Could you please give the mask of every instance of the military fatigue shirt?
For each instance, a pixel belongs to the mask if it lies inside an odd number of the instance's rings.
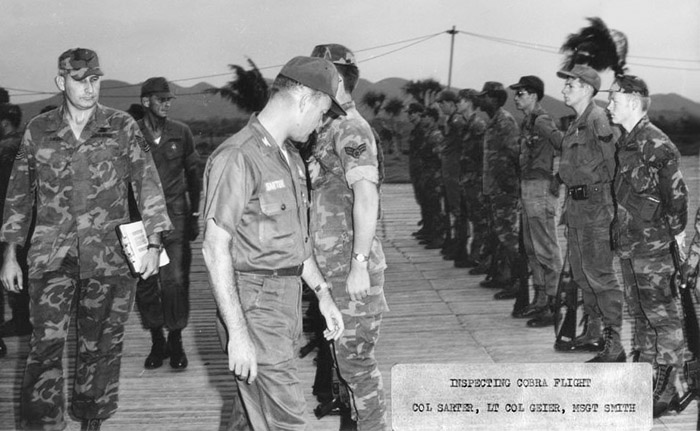
[[[444,143],[441,155],[444,160],[458,162],[460,159],[463,149],[463,138],[466,124],[467,124],[465,119],[459,112],[455,112],[449,116],[444,127]]]
[[[624,133],[618,144],[618,168],[615,180],[615,186],[621,231],[620,238],[620,250],[627,256],[644,256],[669,253],[669,242],[675,240],[674,236],[683,231],[687,221],[688,191],[679,168],[680,154],[676,147],[665,134],[650,122],[647,116],[641,119],[629,134]]]
[[[461,157],[463,162],[464,171],[467,172],[481,174],[483,166],[483,148],[484,136],[486,129],[486,123],[477,113],[473,113],[466,120],[463,137],[463,144]]]
[[[420,162],[420,152],[426,138],[425,128],[420,124],[415,124],[409,135],[409,158]]]
[[[47,271],[58,270],[67,254],[79,258],[81,278],[130,274],[115,231],[117,225],[129,222],[128,188],[131,184],[148,235],[171,230],[172,225],[167,215],[163,193],[156,169],[136,122],[126,113],[99,104],[81,133],[82,140],[76,139],[69,124],[64,118],[65,106],[40,115],[30,121],[23,136],[20,149],[13,167],[0,236],[0,240],[24,244],[30,228],[32,208],[36,204],[36,226],[30,244],[28,257],[30,278],[39,278]]]
[[[157,143],[155,138],[143,119],[138,122],[141,131],[149,144],[153,158],[157,167],[165,196],[167,208],[170,215],[187,215],[198,210],[201,188],[198,165],[199,161],[199,156],[194,147],[194,138],[188,126],[182,123],[166,118],[160,139]]]
[[[520,175],[522,180],[552,179],[554,159],[561,147],[562,133],[548,113],[538,106],[534,111],[524,117],[521,123],[520,148]]]
[[[503,108],[499,108],[489,122],[484,135],[483,182],[483,194],[488,196],[505,194],[519,196],[519,146],[518,142],[519,130],[517,123],[513,116]]]
[[[566,222],[570,227],[579,228],[584,227],[594,222],[612,222],[613,206],[610,184],[613,179],[615,168],[615,160],[614,155],[617,129],[612,127],[603,108],[591,101],[589,105],[579,117],[571,123],[562,140],[559,175],[566,187],[599,185],[601,192],[591,192],[589,198],[585,200],[574,200],[567,195],[564,208]]]
[[[205,167],[204,186],[205,199],[204,220],[213,219],[219,227],[226,230],[232,236],[231,253],[234,269],[238,271],[273,270],[301,265],[312,253],[308,232],[307,212],[309,204],[305,169],[301,157],[295,147],[289,142],[283,143],[287,157],[254,114],[243,129],[225,141],[212,153]]]
[[[312,194],[310,225],[313,237],[314,253],[321,270],[327,278],[345,278],[349,273],[353,249],[353,214],[354,196],[352,188],[353,184],[360,180],[367,180],[380,186],[378,179],[377,147],[369,125],[356,109],[353,101],[343,106],[348,115],[327,122],[321,127],[309,166]],[[369,256],[368,269],[370,274],[382,271],[387,267],[381,243],[375,235],[372,241]],[[359,315],[364,311],[374,314],[387,310],[384,294],[374,295],[370,292],[365,310],[357,310]],[[343,289],[335,289],[335,296],[342,311],[347,294]]]

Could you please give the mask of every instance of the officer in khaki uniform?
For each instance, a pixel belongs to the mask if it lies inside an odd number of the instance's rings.
[[[374,353],[383,313],[388,311],[383,289],[386,264],[382,247],[375,233],[379,212],[379,175],[376,143],[370,127],[357,110],[351,96],[360,75],[353,53],[341,44],[315,46],[311,56],[321,57],[333,62],[343,80],[337,96],[348,116],[325,122],[318,132],[318,137],[309,165],[312,192],[310,226],[313,236],[314,254],[321,270],[330,282],[345,323],[345,331],[336,346],[339,371],[350,386],[353,405],[352,412],[359,430],[387,430],[386,406],[382,379]]]
[[[98,104],[101,72],[96,52],[83,48],[69,49],[59,56],[56,83],[65,100],[60,107],[35,117],[28,124],[12,171],[0,236],[0,241],[8,242],[0,277],[6,289],[16,292],[23,287],[22,273],[16,258],[16,245],[25,243],[32,220],[32,208],[36,207],[35,228],[28,253],[30,312],[33,330],[21,394],[21,423],[24,429],[63,429],[66,425],[62,358],[74,299],[77,304],[78,352],[72,399],[72,414],[83,421],[83,429],[95,430],[116,411],[124,329],[133,302],[136,280],[132,278],[115,230],[118,225],[129,222],[128,189],[131,185],[148,236],[149,250],[139,271],[144,279],[157,273],[162,233],[171,229],[161,185],[147,145],[135,121],[126,113]]]
[[[146,80],[141,87],[141,102],[144,109],[144,117],[137,122],[149,146],[161,180],[169,216],[174,226],[173,230],[162,242],[171,262],[162,268],[158,275],[139,282],[137,291],[136,300],[143,324],[151,332],[152,348],[143,365],[148,369],[159,368],[165,358],[170,357],[170,366],[175,369],[187,368],[188,361],[182,345],[182,330],[187,326],[189,314],[189,279],[191,259],[191,243],[198,235],[198,212],[201,188],[198,165],[199,156],[194,147],[194,139],[188,125],[167,118],[174,96],[165,77],[154,77]],[[167,344],[163,332],[164,325],[169,330]]]
[[[203,254],[223,328],[228,337],[225,344],[229,359],[229,367],[236,377],[237,392],[234,396],[231,430],[245,429],[262,430],[274,429],[305,430],[305,401],[302,387],[297,375],[295,362],[302,329],[301,312],[301,277],[315,290],[327,327],[325,337],[336,341],[344,330],[343,319],[313,258],[307,220],[308,201],[306,175],[302,159],[291,141],[304,142],[321,123],[324,114],[341,115],[345,113],[335,99],[339,78],[334,66],[327,60],[308,57],[295,57],[284,66],[273,83],[269,100],[260,113],[252,116],[247,126],[220,145],[210,157],[205,168],[205,231]]]
[[[683,364],[683,330],[677,304],[670,287],[675,268],[669,246],[676,241],[675,236],[683,233],[687,221],[688,191],[679,168],[680,152],[664,133],[651,123],[647,115],[651,101],[646,83],[636,76],[624,75],[617,77],[610,90],[608,108],[612,122],[621,125],[624,131],[618,143],[618,162],[615,184],[619,233],[619,243],[617,249],[625,287],[625,295],[630,313],[634,319],[633,356],[635,361],[651,363],[654,369],[653,416],[658,417],[669,409],[678,407],[678,392],[675,386],[676,377]]]

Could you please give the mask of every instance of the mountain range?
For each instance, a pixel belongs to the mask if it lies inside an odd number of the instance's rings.
[[[217,95],[207,94],[206,90],[215,87],[203,82],[190,87],[183,87],[171,82],[171,89],[178,97],[172,105],[170,117],[184,121],[201,120],[215,120],[246,117],[247,115],[230,102]],[[672,119],[687,115],[700,118],[700,104],[677,94],[653,94],[650,115],[655,116],[662,115],[668,119]],[[140,84],[134,85],[115,80],[104,80],[102,83],[100,100],[102,104],[126,111],[132,103],[140,103]],[[401,78],[387,78],[374,83],[361,78],[354,93],[355,100],[362,101],[362,96],[368,91],[382,92],[389,98],[396,97],[406,102],[410,101],[401,88],[409,81]],[[21,104],[25,120],[35,116],[47,105],[59,105],[62,97],[58,94],[47,99]],[[557,118],[573,114],[573,111],[560,100],[550,96],[545,96],[542,102],[544,109]],[[510,96],[504,107],[512,113],[518,113]],[[358,102],[359,111],[367,116],[372,117],[370,109]],[[606,103],[599,98],[598,103]]]

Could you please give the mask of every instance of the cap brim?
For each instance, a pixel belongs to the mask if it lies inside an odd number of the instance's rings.
[[[334,97],[330,97],[331,101],[331,105],[328,111],[329,114],[334,118],[347,115],[347,113],[337,101]]]
[[[528,87],[524,84],[520,83],[516,83],[509,86],[508,88],[515,90],[522,88]]]
[[[105,74],[98,68],[94,68],[92,69],[88,69],[84,74],[80,75],[77,70],[68,71],[68,74],[74,79],[78,81],[81,81],[86,78],[90,76],[102,76]]]
[[[557,76],[560,78],[566,79],[567,78],[579,78],[579,76],[570,72],[570,71],[561,70],[557,72]]]

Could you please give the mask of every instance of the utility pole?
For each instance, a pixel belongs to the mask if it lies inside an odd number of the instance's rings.
[[[453,60],[454,43],[455,35],[457,32],[454,25],[453,24],[452,30],[448,30],[447,33],[451,35],[451,45],[450,54],[449,65],[448,80],[447,89],[451,89],[452,70]]]

